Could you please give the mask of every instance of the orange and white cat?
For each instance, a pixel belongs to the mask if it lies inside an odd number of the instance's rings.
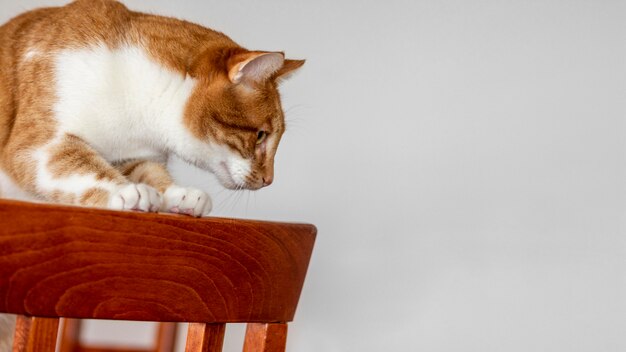
[[[247,51],[221,33],[185,21],[129,11],[122,3],[110,0],[80,0],[63,7],[39,9],[18,16],[0,28],[0,196],[123,210],[162,211],[200,216],[208,215],[212,202],[204,191],[174,184],[165,167],[168,155],[175,155],[198,167],[212,171],[226,188],[258,189],[272,183],[274,156],[285,127],[277,84],[303,64],[303,60],[286,60],[281,52]]]

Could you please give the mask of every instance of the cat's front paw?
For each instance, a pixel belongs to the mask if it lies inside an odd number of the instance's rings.
[[[191,215],[192,216],[199,217],[208,216],[212,208],[212,202],[208,194],[198,189],[177,186],[173,185],[166,190],[164,194],[164,201],[161,209],[164,211],[174,213]]]
[[[145,184],[127,184],[119,187],[112,193],[109,199],[109,204],[108,208],[116,210],[131,210],[149,212],[158,212],[162,204],[162,195],[154,188]]]

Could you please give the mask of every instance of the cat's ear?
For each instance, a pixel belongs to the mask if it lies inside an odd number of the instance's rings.
[[[298,69],[304,65],[305,60],[295,60],[285,59],[282,67],[274,74],[274,78],[281,80],[287,79]]]
[[[230,80],[234,83],[247,82],[261,82],[273,76],[282,68],[285,61],[283,53],[277,52],[248,52],[236,55],[230,58],[228,62],[228,72]]]

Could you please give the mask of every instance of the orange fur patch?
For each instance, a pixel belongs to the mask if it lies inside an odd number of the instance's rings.
[[[107,204],[109,199],[109,192],[105,190],[97,188],[93,188],[88,190],[84,193],[80,199],[80,204],[96,207],[104,208]]]
[[[162,193],[170,186],[174,183],[164,164],[150,161],[133,161],[119,166],[119,168],[129,181],[136,183],[143,183],[153,187]]]

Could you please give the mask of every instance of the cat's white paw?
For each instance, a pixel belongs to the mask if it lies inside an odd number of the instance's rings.
[[[185,214],[197,217],[208,216],[212,208],[212,202],[208,194],[198,189],[177,186],[173,185],[166,190],[164,194],[164,200],[161,210],[173,213]]]
[[[148,212],[158,212],[162,204],[162,195],[154,188],[145,184],[129,184],[121,186],[117,189],[111,195],[109,202],[109,208],[117,210],[132,210]]]

